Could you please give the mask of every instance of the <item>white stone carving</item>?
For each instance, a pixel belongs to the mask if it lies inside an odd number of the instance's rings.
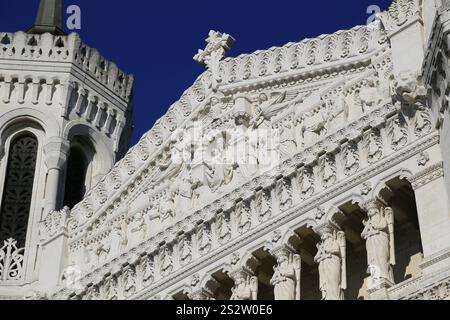
[[[226,52],[230,49],[234,42],[234,38],[227,34],[223,34],[219,32],[211,30],[206,40],[207,44],[206,48],[203,50],[199,50],[199,52],[194,56],[194,60],[198,62],[207,66],[211,72],[213,77],[213,88],[217,89],[217,86],[222,82],[222,78],[220,74],[219,63],[224,57]]]
[[[240,271],[235,274],[231,277],[234,279],[235,285],[232,290],[232,295],[230,300],[257,300],[258,288],[258,281],[257,277],[249,275],[246,271]]]
[[[371,275],[372,283],[374,286],[380,278],[386,280],[390,283],[394,285],[393,271],[392,266],[396,264],[395,260],[394,227],[394,217],[392,209],[384,205],[378,200],[370,200],[363,205],[364,209],[367,211],[368,219],[364,221],[364,229],[361,236],[366,240],[366,244],[368,260],[368,271]]]
[[[346,245],[345,233],[337,230],[329,225],[326,226],[318,230],[321,235],[321,241],[317,244],[318,251],[314,259],[314,261],[319,264],[320,287],[323,300],[344,300],[344,291],[346,288]]]
[[[301,263],[300,255],[296,255],[289,253],[286,249],[282,249],[274,253],[277,258],[277,264],[274,268],[274,274],[269,282],[274,288],[274,292],[275,300],[300,300],[300,285]]]

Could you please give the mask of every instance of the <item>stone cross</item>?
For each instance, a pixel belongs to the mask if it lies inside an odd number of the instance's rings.
[[[194,60],[201,64],[206,65],[212,74],[212,86],[214,91],[216,91],[218,86],[222,81],[219,70],[219,66],[220,62],[224,57],[226,52],[230,50],[231,46],[234,44],[235,40],[233,37],[225,33],[223,34],[219,32],[211,30],[206,41],[207,45],[204,50],[199,50],[197,54],[194,56]]]

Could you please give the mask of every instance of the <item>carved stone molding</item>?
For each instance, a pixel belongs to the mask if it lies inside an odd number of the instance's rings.
[[[440,178],[444,176],[443,162],[440,163],[436,164],[429,167],[421,172],[417,174],[413,177],[409,178],[409,180],[414,190],[416,190],[431,182]]]

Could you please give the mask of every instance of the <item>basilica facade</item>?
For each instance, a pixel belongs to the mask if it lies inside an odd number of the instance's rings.
[[[253,300],[350,300],[375,299],[442,300],[450,298],[450,91],[450,0],[396,0],[370,24],[235,57],[225,57],[235,40],[228,34],[210,30],[204,47],[193,58],[206,69],[131,150],[127,150],[131,129],[133,79],[80,40],[78,34],[63,34],[58,15],[44,13],[60,11],[61,1],[43,1],[34,27],[27,32],[0,33],[0,296],[4,299],[36,299]]]

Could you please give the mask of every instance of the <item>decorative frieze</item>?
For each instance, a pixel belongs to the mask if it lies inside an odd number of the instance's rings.
[[[415,189],[416,190],[429,183],[444,176],[444,174],[443,163],[442,162],[430,166],[426,169],[420,172],[413,177],[409,178],[409,180],[412,185],[413,189]]]

